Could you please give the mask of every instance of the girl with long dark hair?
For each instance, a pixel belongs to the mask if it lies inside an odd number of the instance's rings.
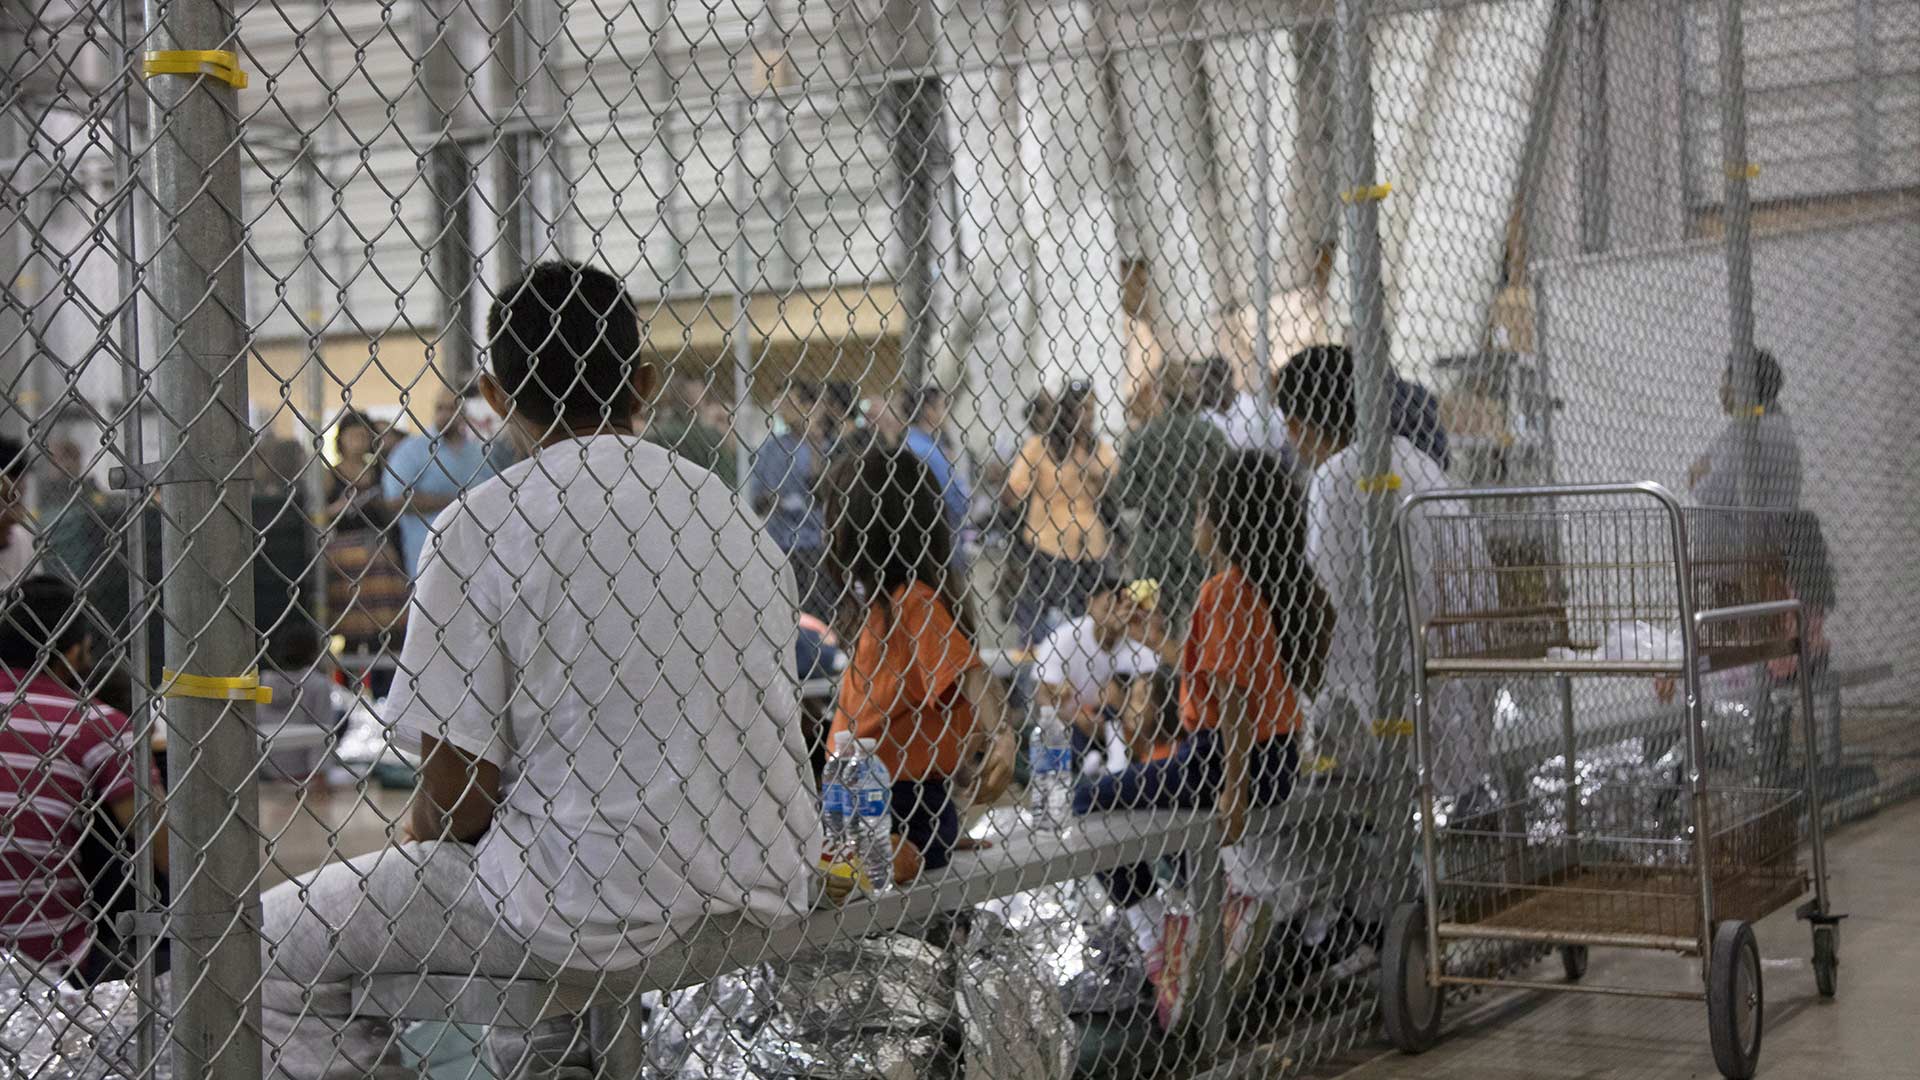
[[[1011,776],[1015,740],[1005,721],[1005,701],[977,653],[975,624],[957,576],[950,573],[953,539],[939,491],[926,465],[908,449],[875,444],[836,463],[827,480],[828,561],[844,587],[839,618],[841,638],[854,642],[851,661],[842,678],[832,731],[877,740],[877,754],[893,776],[892,809],[896,832],[928,870],[946,866],[959,837],[958,800],[985,801],[997,796]]]
[[[1273,456],[1248,450],[1229,457],[1196,501],[1195,547],[1212,572],[1200,588],[1179,653],[1179,711],[1184,734],[1172,757],[1135,766],[1076,788],[1075,809],[1079,814],[1111,809],[1214,807],[1224,822],[1224,843],[1239,841],[1248,807],[1281,801],[1290,791],[1298,759],[1293,734],[1302,721],[1306,697],[1317,691],[1324,669],[1333,621],[1332,605],[1307,561],[1305,503],[1285,469]],[[1151,874],[1141,867],[1117,871],[1107,883],[1117,903],[1128,907],[1151,891]]]

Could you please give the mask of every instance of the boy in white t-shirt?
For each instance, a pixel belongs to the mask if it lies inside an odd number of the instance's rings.
[[[273,888],[263,899],[263,1022],[276,1074],[300,1078],[408,1076],[390,1030],[347,1015],[353,976],[384,971],[547,977],[631,968],[711,918],[738,916],[764,924],[805,911],[821,832],[796,718],[794,583],[784,555],[714,474],[636,436],[658,375],[640,359],[643,342],[633,308],[618,280],[592,267],[547,262],[501,293],[489,317],[491,374],[482,381],[486,399],[532,456],[466,493],[436,519],[424,551],[388,716],[397,744],[420,752],[420,784],[406,823],[410,841]]]
[[[1152,603],[1147,583],[1129,583],[1115,577],[1105,577],[1089,597],[1087,614],[1060,624],[1037,646],[1035,658],[1038,704],[1057,709],[1073,727],[1076,744],[1083,747],[1082,768],[1089,775],[1123,770],[1129,762],[1128,735],[1145,723],[1152,706],[1152,678],[1161,661],[1150,643]]]

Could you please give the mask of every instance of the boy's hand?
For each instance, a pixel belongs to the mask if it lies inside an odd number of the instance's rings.
[[[962,765],[952,779],[956,794],[969,793],[968,801],[975,806],[990,803],[1005,791],[1013,775],[1017,741],[1012,730],[1003,729],[991,734],[977,731],[969,736],[963,747]]]

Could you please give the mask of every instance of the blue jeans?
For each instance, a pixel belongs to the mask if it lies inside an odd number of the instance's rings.
[[[1214,805],[1221,779],[1221,743],[1215,731],[1189,732],[1169,758],[1130,766],[1125,770],[1076,784],[1073,810],[1077,815],[1113,810],[1210,808]],[[1297,751],[1290,736],[1283,736],[1255,745],[1249,759],[1250,807],[1268,806],[1287,799],[1297,770]],[[1117,905],[1128,908],[1153,892],[1152,865],[1140,864],[1104,873],[1100,876]]]
[[[890,805],[896,833],[914,844],[921,856],[924,870],[937,870],[949,865],[960,831],[958,810],[951,798],[947,780],[942,777],[922,780],[899,780],[891,786]]]

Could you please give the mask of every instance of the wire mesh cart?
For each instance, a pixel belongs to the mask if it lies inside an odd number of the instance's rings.
[[[1413,648],[1414,706],[1424,899],[1401,904],[1392,915],[1381,966],[1382,1010],[1389,1036],[1405,1052],[1420,1052],[1436,1041],[1446,992],[1453,987],[1499,986],[1705,1001],[1716,1064],[1727,1078],[1748,1078],[1756,1067],[1763,1025],[1762,971],[1752,923],[1812,893],[1797,913],[1812,925],[1814,970],[1821,995],[1836,993],[1839,924],[1829,902],[1807,648],[1794,586],[1798,554],[1788,514],[1686,508],[1657,483],[1435,491],[1413,496],[1399,509],[1395,529]],[[1429,685],[1437,680],[1513,675],[1549,675],[1557,679],[1565,791],[1519,793],[1441,822],[1436,817],[1436,741]],[[1684,692],[1684,774],[1582,791],[1572,680],[1586,677],[1655,677]],[[1702,680],[1712,673],[1797,658],[1805,769],[1788,770],[1786,756],[1729,767],[1719,731],[1711,754]],[[1581,984],[1591,945],[1667,950],[1701,958],[1702,985],[1672,989]],[[1558,947],[1565,982],[1448,972],[1447,945],[1467,940]],[[1803,828],[1810,847],[1810,867],[1799,864]]]

